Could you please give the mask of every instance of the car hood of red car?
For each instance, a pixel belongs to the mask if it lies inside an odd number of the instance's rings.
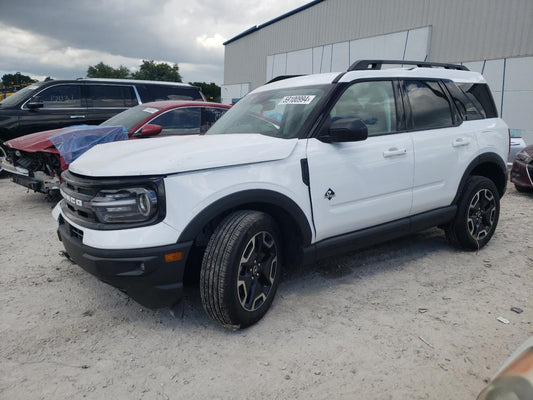
[[[64,128],[39,132],[19,137],[8,141],[3,144],[6,146],[14,149],[21,150],[27,152],[37,152],[41,151],[57,153],[59,152],[57,150],[49,139],[51,137],[72,128],[71,127],[67,128]]]

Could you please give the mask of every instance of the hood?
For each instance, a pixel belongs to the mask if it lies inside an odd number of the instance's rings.
[[[278,160],[288,157],[296,145],[298,139],[280,139],[257,134],[222,134],[224,135],[180,136],[134,140],[97,145],[86,152],[69,166],[70,171],[83,175],[97,177],[153,175],[161,175],[227,166],[231,166]]]
[[[28,152],[36,152],[45,150],[49,151],[51,150],[57,153],[57,151],[52,143],[49,138],[55,135],[63,132],[72,128],[62,128],[58,129],[39,132],[19,137],[5,142],[4,145],[11,148]]]

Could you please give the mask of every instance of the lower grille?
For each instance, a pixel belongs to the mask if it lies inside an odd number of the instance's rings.
[[[83,239],[83,235],[84,235],[82,230],[75,227],[69,224],[68,225],[71,238],[72,237],[74,237],[80,240],[81,242]]]

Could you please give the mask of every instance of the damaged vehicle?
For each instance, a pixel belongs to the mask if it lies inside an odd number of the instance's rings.
[[[158,101],[136,106],[114,116],[97,126],[82,125],[34,133],[5,142],[6,157],[0,161],[0,167],[10,174],[13,181],[36,192],[40,192],[54,197],[58,195],[61,181],[61,173],[67,169],[69,164],[91,147],[97,144],[126,139],[133,139],[157,136],[203,134],[225,113],[230,106],[208,102],[180,101]],[[124,128],[124,136],[121,135],[121,129],[101,129],[105,128]]]
[[[518,152],[513,163],[511,171],[511,181],[519,192],[533,192],[533,144],[524,148],[522,151]]]

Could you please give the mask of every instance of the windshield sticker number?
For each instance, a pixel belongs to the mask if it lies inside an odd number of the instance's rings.
[[[291,96],[286,96],[282,98],[278,105],[306,105],[311,103],[316,96],[314,95],[295,95]]]
[[[143,110],[143,111],[148,113],[152,114],[158,111],[158,109],[149,107],[144,109]]]

